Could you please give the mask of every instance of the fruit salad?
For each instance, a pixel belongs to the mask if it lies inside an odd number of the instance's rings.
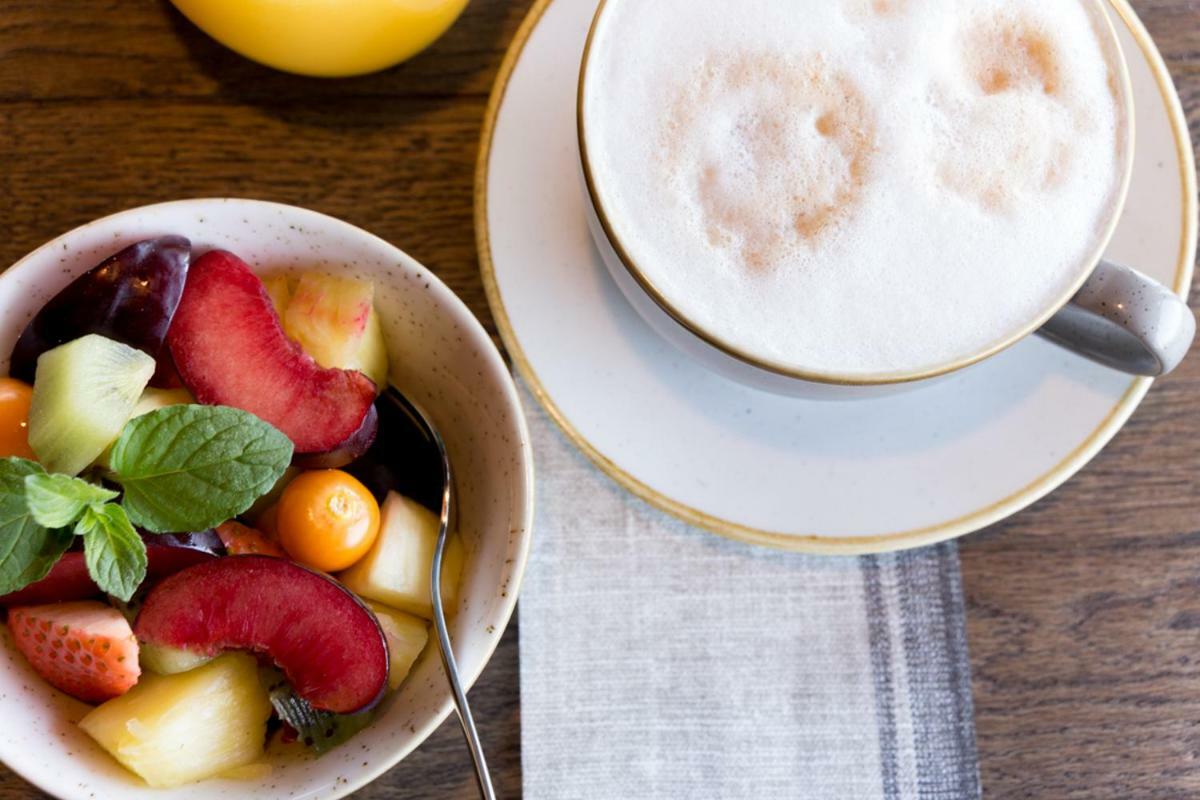
[[[55,295],[25,327],[11,354],[9,376],[0,379],[0,596],[9,641],[48,687],[95,706],[78,725],[125,768],[152,787],[169,787],[217,776],[261,775],[268,744],[326,752],[369,724],[380,700],[400,686],[429,641],[431,565],[439,521],[429,506],[440,495],[439,474],[414,475],[405,462],[407,421],[384,399],[389,361],[370,282],[315,273],[259,278],[237,255],[217,249],[197,255],[184,237],[164,236],[132,245],[108,258]],[[446,550],[443,584],[446,606],[453,609],[463,547],[455,534]]]

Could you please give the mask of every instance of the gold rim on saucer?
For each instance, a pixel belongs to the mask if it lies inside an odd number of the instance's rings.
[[[488,175],[495,124],[512,74],[532,32],[553,0],[535,0],[503,58],[486,110],[475,177],[474,211],[478,256],[486,296],[502,341],[517,371],[534,396],[570,441],[615,482],[648,503],[691,524],[731,539],[792,551],[831,555],[853,555],[887,552],[932,544],[969,533],[1003,519],[1035,502],[1068,479],[1098,452],[1130,417],[1152,384],[1151,378],[1135,378],[1098,427],[1079,445],[1050,470],[1021,489],[1000,500],[962,516],[935,525],[881,535],[858,537],[793,534],[757,529],[705,513],[666,496],[632,476],[596,449],[565,417],[547,393],[515,336],[496,281],[487,221]],[[1184,298],[1191,282],[1196,251],[1197,193],[1195,167],[1186,120],[1162,57],[1127,0],[1109,0],[1110,7],[1125,23],[1150,66],[1170,117],[1180,172],[1183,222],[1178,261],[1172,289]]]

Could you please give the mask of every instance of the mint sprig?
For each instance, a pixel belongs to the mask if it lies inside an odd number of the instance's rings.
[[[51,529],[39,524],[30,512],[25,499],[25,479],[30,475],[45,474],[40,465],[26,459],[8,458],[0,460],[0,595],[11,593],[45,577],[69,546],[73,538],[70,531]]]
[[[34,523],[57,541],[62,540],[64,552],[74,535],[82,537],[88,573],[100,590],[127,602],[145,577],[147,562],[146,548],[121,506],[111,502],[119,493],[71,476],[45,473],[39,464],[10,457],[0,464],[16,472],[24,472],[23,480],[25,512]],[[1,499],[5,501],[19,497],[17,493],[4,492]],[[60,550],[46,568],[46,572],[62,554]]]
[[[84,538],[85,560],[90,576],[104,592],[128,602],[145,577],[147,568],[147,554],[145,545],[120,505],[105,502],[87,508],[78,521],[75,531]]]
[[[269,491],[289,465],[293,450],[292,441],[277,429],[247,411],[223,406],[179,405],[159,409],[129,421],[112,449],[110,460],[115,479],[124,489],[123,505],[133,523],[156,533],[195,531],[213,527],[247,510],[256,499]]]
[[[61,528],[69,526],[76,522],[90,506],[104,503],[117,497],[119,493],[68,475],[41,472],[27,475],[24,480],[26,501],[30,513],[39,524],[48,528]]]
[[[88,573],[102,591],[127,602],[144,579],[147,566],[146,548],[134,525],[159,533],[191,532],[208,529],[243,512],[273,487],[291,461],[292,443],[283,433],[248,412],[222,406],[174,405],[129,420],[114,446],[110,457],[111,471],[105,475],[124,489],[119,505],[114,501],[120,493],[71,476],[47,473],[38,463],[14,457],[0,459],[0,595],[12,593],[46,576],[77,535],[82,537]]]

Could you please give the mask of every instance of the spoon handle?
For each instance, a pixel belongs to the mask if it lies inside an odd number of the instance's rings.
[[[495,800],[495,795],[484,753],[464,689],[461,683],[448,632],[442,600],[441,584],[442,562],[449,526],[450,497],[452,482],[447,474],[439,530],[432,563],[431,589],[434,618],[443,664],[452,690],[461,724],[474,765],[480,794],[485,800]],[[448,473],[449,467],[447,462],[443,465]]]
[[[434,622],[444,669],[451,687],[464,735],[474,764],[480,795],[486,800],[495,800],[495,794],[483,750],[458,670],[449,635],[442,598],[442,565],[453,509],[453,474],[447,449],[444,441],[428,415],[414,402],[392,385],[384,394],[409,416],[438,451],[443,481],[439,527],[432,561],[430,586]]]

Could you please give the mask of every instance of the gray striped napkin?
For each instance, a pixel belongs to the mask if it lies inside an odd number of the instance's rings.
[[[813,798],[971,800],[980,796],[957,549],[950,543],[906,554],[839,559],[784,554],[727,541],[683,524],[628,496],[578,455],[526,392],[538,473],[538,503],[533,550],[520,603],[522,758],[525,796],[531,800],[702,798]]]

